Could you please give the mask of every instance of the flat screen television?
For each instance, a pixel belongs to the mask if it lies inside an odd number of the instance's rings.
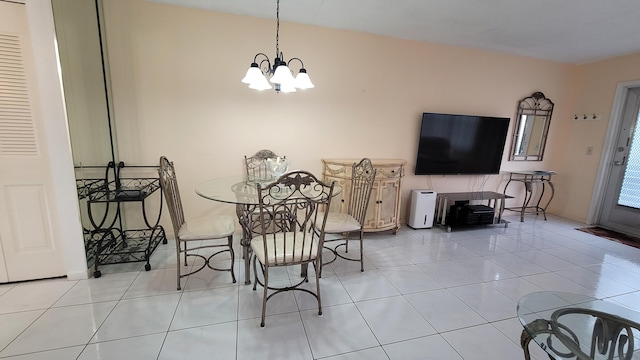
[[[432,113],[423,113],[415,172],[416,175],[450,175],[495,174],[499,173],[509,125],[510,118]]]

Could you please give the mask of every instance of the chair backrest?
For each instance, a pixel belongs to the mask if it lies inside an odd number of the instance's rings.
[[[363,226],[376,174],[376,172],[369,158],[363,158],[360,162],[352,166],[352,176],[349,201],[347,211],[353,217]]]
[[[334,183],[326,184],[307,171],[294,171],[281,176],[277,181],[264,187],[257,185],[259,198],[260,222],[260,233],[263,240],[264,254],[274,254],[271,266],[292,265],[311,261],[317,257],[322,248],[324,239],[324,228],[328,212],[319,212],[320,207],[329,206],[333,195]]]
[[[161,186],[170,215],[176,239],[180,229],[184,223],[184,215],[175,171],[173,163],[168,160],[165,156],[160,157],[160,162],[158,170],[160,182]]]
[[[270,150],[265,149],[257,152],[253,155],[249,157],[245,156],[246,172],[247,177],[247,181],[253,183],[264,181],[271,180],[271,175],[268,170],[266,163],[267,159],[275,159],[279,156]]]

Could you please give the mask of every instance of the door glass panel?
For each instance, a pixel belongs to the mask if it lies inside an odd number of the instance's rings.
[[[618,201],[618,205],[636,208],[640,208],[640,140],[638,134],[640,134],[640,122],[636,121],[633,137],[627,162],[621,189]]]

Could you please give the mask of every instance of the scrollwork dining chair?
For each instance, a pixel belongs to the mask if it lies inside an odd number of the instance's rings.
[[[186,220],[184,214],[174,165],[163,155],[160,159],[160,165],[158,171],[161,186],[170,215],[175,236],[177,261],[177,290],[181,290],[181,278],[191,275],[207,267],[214,270],[231,272],[232,283],[236,283],[234,268],[235,255],[232,244],[236,221],[233,216],[223,215],[207,216]],[[201,258],[203,262],[198,268],[187,273],[182,273],[181,253],[184,255],[184,267],[188,266],[187,257],[193,257]],[[231,264],[229,268],[220,268],[213,266],[212,261],[215,256],[226,252],[230,253]],[[203,248],[225,248],[207,256],[197,253]],[[212,242],[214,240],[221,240],[226,238],[226,241]]]
[[[359,261],[361,266],[361,271],[364,271],[363,241],[364,233],[363,229],[368,206],[375,180],[376,172],[369,158],[363,158],[360,162],[352,164],[352,176],[348,204],[346,213],[329,212],[327,218],[324,230],[325,234],[339,235],[337,238],[329,237],[325,238],[325,249],[330,250],[333,255],[332,259],[324,261],[322,265],[326,265],[333,262],[338,258],[353,261]],[[359,241],[359,257],[354,257],[348,256],[349,244],[351,240]],[[341,242],[332,247],[327,246],[329,243],[338,241]],[[344,254],[339,252],[339,248],[344,246],[345,250]],[[352,234],[357,234],[357,238],[351,238]]]
[[[260,182],[256,185],[258,190],[260,233],[251,239],[251,248],[253,252],[254,292],[259,284],[263,287],[263,300],[260,326],[264,328],[267,301],[277,294],[291,290],[296,290],[312,294],[318,301],[318,315],[322,314],[319,276],[320,264],[319,260],[323,245],[326,214],[318,211],[320,207],[330,205],[334,184],[325,184],[307,171],[295,171],[283,175],[275,182],[262,188]],[[303,283],[308,282],[308,274],[305,270],[302,278],[294,285],[278,288],[269,286],[269,272],[271,268],[299,265],[306,267],[313,263],[315,270],[316,291],[300,287]],[[258,263],[262,281],[258,275]]]
[[[246,173],[247,178],[247,182],[251,183],[255,183],[260,182],[271,180],[271,175],[268,170],[267,165],[267,159],[275,159],[279,156],[274,152],[268,149],[264,149],[257,152],[253,155],[249,157],[245,156]]]

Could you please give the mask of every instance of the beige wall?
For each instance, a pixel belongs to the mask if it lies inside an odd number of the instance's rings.
[[[587,211],[592,201],[591,197],[603,151],[603,147],[609,124],[616,88],[619,83],[640,79],[640,54],[635,54],[577,67],[577,81],[574,91],[576,100],[574,114],[598,114],[602,116],[601,121],[571,121],[566,138],[567,145],[565,149],[566,153],[563,157],[563,163],[559,166],[566,175],[564,182],[568,185],[564,188],[567,193],[567,197],[570,201],[556,207],[557,211],[567,217],[582,221],[586,220]],[[594,151],[592,156],[586,156],[586,150],[588,146],[593,146]]]
[[[259,92],[248,89],[240,80],[257,52],[266,52],[271,58],[275,51],[275,21],[219,13],[134,0],[110,0],[105,3],[108,48],[111,67],[119,158],[131,164],[156,164],[160,155],[166,155],[176,163],[187,215],[196,215],[212,208],[219,212],[233,212],[229,205],[214,204],[198,197],[193,191],[196,184],[212,177],[242,174],[242,157],[263,148],[269,148],[292,159],[292,166],[320,174],[322,158],[350,157],[401,158],[408,160],[403,199],[406,209],[409,191],[414,188],[432,188],[439,192],[480,190],[485,180],[484,189],[502,191],[503,176],[413,176],[421,112],[445,112],[509,117],[513,119],[518,100],[540,90],[556,104],[544,162],[509,162],[508,157],[511,137],[507,142],[501,170],[548,169],[557,171],[557,197],[550,210],[555,214],[580,220],[585,218],[593,184],[589,184],[596,170],[616,81],[622,80],[631,74],[595,76],[599,71],[609,71],[617,64],[581,67],[497,53],[409,41],[368,34],[287,23],[280,23],[280,46],[287,58],[300,56],[317,88],[293,94],[277,94],[273,91]],[[570,116],[576,112],[601,113],[604,121],[592,124],[574,123]],[[584,158],[587,143],[598,149],[592,157]],[[584,176],[587,183],[575,184]]]

